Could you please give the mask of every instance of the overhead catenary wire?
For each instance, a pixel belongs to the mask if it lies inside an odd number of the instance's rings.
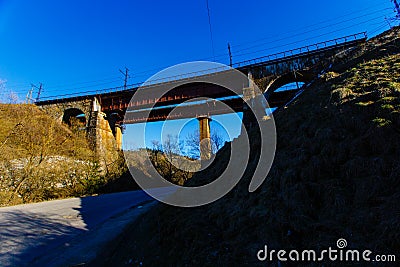
[[[307,38],[302,40],[293,42],[286,44],[281,45],[273,47],[269,47],[264,49],[259,50],[245,53],[237,54],[234,55],[236,56],[240,56],[249,55],[265,51],[279,48],[299,43],[310,40],[314,39],[328,35],[348,29],[358,25],[373,21],[378,19],[382,19],[382,17],[381,16],[371,19],[367,20],[360,23],[343,28],[342,28],[332,31],[327,32],[311,38]]]
[[[316,31],[323,29],[327,27],[319,27],[309,31],[305,32],[303,31],[296,35],[290,34],[292,33],[301,30],[313,28],[315,26],[320,26],[325,23],[335,21],[340,18],[351,16],[359,13],[376,7],[377,6],[382,6],[381,5],[376,5],[372,6],[356,11],[345,14],[335,18],[336,19],[331,19],[323,21],[313,24],[305,26],[292,30],[287,31],[282,35],[289,35],[287,38],[275,39],[273,41],[269,41],[263,44],[289,39],[295,36],[303,35],[303,34]],[[263,37],[263,38],[250,41],[239,44],[231,44],[231,48],[234,48],[246,45],[250,43],[253,44],[261,41],[268,40],[276,36]],[[216,58],[226,58],[227,54],[226,49],[221,49],[220,51],[224,51],[224,53],[218,54],[212,57],[206,57],[198,60],[206,60]],[[357,17],[360,18],[386,10],[392,10],[392,8],[382,8],[384,9],[377,10],[371,13]],[[329,25],[329,27],[337,25],[348,21],[339,21],[338,23]],[[235,52],[242,51],[242,49],[236,49]],[[354,18],[349,20],[349,21],[354,20]]]
[[[206,0],[206,5],[208,17],[208,22],[209,26],[210,36],[212,52],[214,60],[215,60],[215,58],[214,43],[213,36],[211,20],[209,4],[209,2],[210,1]]]
[[[287,31],[282,35],[288,35],[288,37],[279,39],[275,39],[272,41],[264,42],[263,44],[271,43],[272,42],[276,42],[292,38],[294,36],[304,35],[306,33],[317,31],[325,28],[337,25],[348,21],[340,21],[337,23],[333,24],[323,27],[320,25],[325,23],[335,21],[339,18],[347,17],[373,8],[379,5],[375,5],[367,8],[346,14],[335,18],[336,19],[331,19],[323,21],[292,30]],[[253,44],[261,41],[268,40],[276,36],[268,36],[262,38],[239,44],[231,44],[231,48],[235,48],[243,46],[249,44]],[[386,10],[392,10],[392,8],[384,8],[379,10],[361,16],[357,17],[360,18]],[[225,48],[218,51],[225,51],[225,53],[222,53],[215,56],[216,58],[221,57],[226,57],[227,54]],[[301,30],[305,29],[312,29],[306,32],[302,31],[299,33],[294,35],[291,33]],[[235,49],[235,51],[242,51],[242,49]],[[320,26],[317,28],[313,29],[314,26]],[[202,59],[211,59],[209,57]],[[354,20],[354,18],[349,20],[349,21]],[[248,49],[247,47],[243,49]]]
[[[349,20],[343,21],[339,21],[339,22],[335,24],[331,24],[327,26],[320,27],[312,30],[309,30],[305,32],[304,31],[300,33],[295,35],[291,34],[287,37],[285,38],[275,39],[271,41],[265,43],[263,44],[275,43],[284,40],[289,39],[294,37],[292,36],[299,36],[304,34],[307,33],[313,32],[330,27],[354,20],[356,20],[354,18]],[[169,66],[163,66],[165,67],[152,68],[152,69],[137,71],[139,72],[135,72],[135,76],[140,77],[145,76],[144,74],[164,69],[168,67]],[[207,60],[221,58],[225,58],[228,54],[224,48],[225,53],[211,56],[213,57],[208,57],[197,59],[198,60]],[[327,20],[323,22],[318,23],[303,27],[302,29],[306,29],[319,25],[319,27],[322,23],[334,21],[336,19],[330,19],[332,20]],[[386,10],[392,10],[392,8],[385,8],[377,11],[360,16],[357,18],[360,18]],[[340,16],[339,18],[346,17],[355,14],[360,13],[360,11],[356,11],[356,12],[349,13],[345,15]],[[249,50],[247,48],[243,49],[235,50],[235,53],[241,52],[243,50]],[[373,6],[360,10],[363,11],[368,10],[376,6],[378,5]],[[242,44],[236,45],[232,45],[231,43],[231,47],[235,47],[242,46]],[[270,39],[270,37],[266,38],[258,39],[261,40]],[[285,33],[288,34],[295,31],[289,31]],[[257,42],[257,40],[250,42],[252,43]],[[245,44],[247,43],[242,43]]]
[[[236,51],[245,51],[267,44],[274,43],[285,40],[290,39],[294,37],[300,36],[314,31],[315,30],[309,30],[304,32],[292,35],[289,35],[291,36],[285,38],[281,38],[269,41],[261,44],[255,45],[238,50]],[[353,21],[358,19],[363,18],[367,16],[373,15],[384,10],[389,10],[389,8],[386,8],[379,11],[377,11],[367,14],[343,21],[341,21],[337,23],[331,24],[318,28],[318,30],[320,30],[333,27],[347,22]]]
[[[381,23],[374,24],[376,25],[380,25],[378,26],[370,32],[370,35],[374,35],[384,29],[388,27],[387,23],[385,22]]]
[[[340,21],[334,24],[332,24],[314,29],[306,31],[303,31],[297,34],[290,34],[289,36],[282,38],[272,40],[261,44],[255,45],[251,47],[247,47],[242,49],[236,49],[233,51],[236,57],[240,52],[248,50],[268,44],[275,43],[285,40],[291,39],[296,36],[301,36],[308,33],[319,31],[323,29],[330,28],[338,25],[347,22],[353,21],[357,19],[364,18],[365,16],[369,16],[386,10],[392,10],[392,8],[386,8],[376,11],[344,21]],[[217,55],[213,57],[202,58],[198,60],[207,60],[217,58],[225,58],[229,55],[228,54],[225,49],[225,53]],[[258,41],[268,39],[272,38],[271,37],[268,37],[260,39]],[[239,45],[231,45],[231,48],[241,46]],[[289,31],[285,33],[287,34],[294,31]],[[303,29],[305,28],[306,29],[310,27],[303,27]],[[321,25],[319,24],[314,24],[317,25]],[[329,20],[327,21],[331,21],[333,20]],[[253,42],[257,42],[257,40]],[[358,25],[360,24],[355,24]]]
[[[97,83],[98,82],[114,80],[118,78],[119,79],[121,79],[120,76],[109,76],[109,78],[105,78],[93,80],[69,83],[61,84],[49,84],[49,88],[56,87],[61,87],[77,85],[93,83]],[[11,84],[6,81],[8,87],[16,87],[29,86],[30,84],[29,82],[21,83],[11,83]]]
[[[84,86],[68,88],[63,88],[64,90],[73,89],[75,90],[80,89],[97,87],[103,85],[111,84],[116,82],[120,81],[120,78],[116,79],[114,79],[114,80],[102,83],[98,83],[93,85]],[[27,84],[25,89],[19,88],[21,89],[16,89],[11,86],[8,86],[7,84],[5,85],[8,91],[8,92],[4,92],[3,94],[7,94],[11,91],[18,94],[23,94],[29,91],[28,86]],[[60,86],[58,89],[53,87],[53,89],[51,90],[46,89],[46,91],[44,92],[48,93],[59,92],[60,90]],[[35,91],[36,93],[36,90]]]
[[[97,87],[97,86],[110,84],[121,81],[121,78],[118,78],[118,79],[107,81],[109,82],[99,83],[95,84],[86,86],[74,87],[68,88],[71,89],[77,89],[90,88]],[[52,90],[45,90],[48,92],[54,92],[59,90],[60,89],[56,89]]]
[[[297,32],[298,30],[302,30],[312,28],[315,26],[320,26],[322,24],[334,21],[336,21],[339,19],[354,15],[371,9],[381,5],[383,4],[378,4],[380,5],[376,5],[368,7],[367,8],[351,12],[348,13],[340,16],[333,19],[329,19],[322,21],[309,25],[303,27],[290,30],[286,31],[286,34],[293,35],[290,33]],[[253,44],[257,42],[262,41],[269,39],[274,36],[269,36],[246,42],[244,42],[240,44],[231,45],[232,47],[233,48],[249,44],[249,43]],[[393,9],[388,7],[375,11],[375,13],[385,10],[391,10]],[[318,27],[317,30],[321,29],[322,28]],[[365,16],[365,14],[362,15]]]

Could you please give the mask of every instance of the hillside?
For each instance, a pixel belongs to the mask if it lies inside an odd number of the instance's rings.
[[[100,175],[93,151],[89,148],[85,132],[72,129],[54,120],[34,105],[14,104],[0,104],[0,149],[0,206],[42,201],[73,196],[79,196],[96,192],[101,185],[105,183],[105,178]]]
[[[34,105],[16,104],[0,104],[0,122],[2,126],[0,129],[0,140],[3,151],[11,153],[5,153],[10,159],[15,158],[26,157],[30,152],[27,146],[28,143],[35,147],[32,151],[40,150],[46,142],[46,148],[50,154],[57,151],[56,155],[71,156],[75,156],[82,158],[84,155],[83,151],[77,151],[70,149],[75,146],[70,142],[80,142],[79,147],[83,150],[88,148],[86,140],[72,131],[68,128],[58,123]]]
[[[288,108],[279,110],[274,114],[278,136],[276,158],[266,181],[255,193],[248,193],[248,186],[255,163],[251,163],[240,183],[228,195],[209,205],[197,208],[179,208],[159,204],[127,229],[123,235],[113,242],[94,265],[135,266],[254,266],[261,265],[255,254],[267,244],[270,248],[319,249],[334,246],[339,238],[345,238],[350,248],[367,248],[377,253],[398,253],[400,245],[400,112],[400,29],[396,28],[373,39],[353,53],[350,59],[337,61],[330,70],[315,81]],[[212,180],[225,163],[230,149],[226,147],[217,154],[217,163],[197,178]],[[257,147],[257,141],[253,141],[252,147]]]

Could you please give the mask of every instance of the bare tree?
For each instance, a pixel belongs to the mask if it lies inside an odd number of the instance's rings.
[[[7,89],[6,84],[7,81],[3,79],[0,79],[0,103],[15,104],[19,103],[21,102],[17,93],[14,91],[10,89]]]
[[[220,133],[221,132],[214,130],[216,131],[212,131],[211,135],[211,139],[212,149],[213,154],[215,154],[222,148],[225,143],[225,141]]]
[[[156,140],[152,140],[151,143],[152,143],[152,147],[153,151],[162,151],[162,146],[160,142],[161,141]]]
[[[193,172],[197,171],[200,167],[198,162],[193,160],[182,154],[182,149],[185,143],[179,140],[178,136],[168,135],[162,144],[158,141],[152,141],[151,161],[159,173],[163,177],[170,182],[182,185],[192,176]]]
[[[186,142],[185,142],[188,148],[188,155],[195,159],[201,158],[200,157],[200,135],[198,131],[195,131],[195,132],[188,134],[188,136],[186,138]]]
[[[20,102],[21,102],[17,93],[11,90],[10,89],[7,98],[8,96],[8,103],[11,104],[16,104]]]
[[[175,172],[175,168],[174,167],[176,166],[177,160],[180,154],[180,150],[179,141],[177,136],[167,135],[167,137],[163,143],[163,151],[167,159],[166,162],[166,170],[165,174],[167,179],[172,180],[173,177]]]
[[[198,131],[195,131],[187,136],[186,141],[186,145],[188,148],[188,153],[191,157],[196,159],[200,158],[200,135]],[[210,138],[211,144],[212,154],[216,154],[217,153],[219,149],[221,149],[225,142],[220,132],[215,130],[216,131],[212,131]]]

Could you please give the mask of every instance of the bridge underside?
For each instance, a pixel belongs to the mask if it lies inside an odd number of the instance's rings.
[[[145,110],[129,111],[126,114],[126,108],[119,109],[110,109],[113,113],[117,110],[121,115],[121,117],[125,116],[124,123],[128,124],[159,121],[170,120],[194,118],[205,116],[211,117],[212,116],[233,113],[243,112],[245,103],[241,97],[237,96],[231,96],[229,99],[200,101],[191,103],[186,103],[182,105],[174,105],[166,107],[156,107],[149,112],[149,110]],[[299,90],[296,89],[273,93],[269,99],[268,104],[270,108],[274,108],[279,107],[285,104],[296,95]],[[199,114],[199,110],[207,110],[207,113],[201,112]]]

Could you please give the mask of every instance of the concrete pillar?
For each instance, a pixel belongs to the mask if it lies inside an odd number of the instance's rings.
[[[254,103],[255,92],[254,91],[254,86],[252,82],[253,78],[251,71],[252,70],[248,70],[248,86],[243,88],[243,98],[245,102],[244,104],[243,113],[243,123],[247,129],[251,128],[253,124],[254,124],[256,119],[254,115],[250,109],[248,108],[253,107]]]
[[[122,130],[120,125],[118,124],[116,124],[115,127],[115,136],[117,148],[118,150],[122,150]]]
[[[201,160],[209,160],[211,157],[211,150],[210,129],[210,124],[209,124],[211,120],[208,116],[203,116],[198,118],[199,122],[200,134],[200,156]]]
[[[253,81],[253,75],[250,69],[248,72],[248,87],[243,88],[243,98],[246,104],[244,105],[243,114],[243,123],[248,130],[257,124],[257,119],[263,119],[266,114],[265,110],[266,108],[266,102],[265,98],[262,93],[258,90],[256,90],[255,85]],[[255,115],[249,108],[249,107],[253,109],[256,113]]]
[[[91,113],[90,118],[87,129],[88,131],[87,135],[92,148],[95,151],[98,162],[99,162],[101,171],[105,173],[108,167],[107,166],[115,162],[119,159],[120,156],[118,146],[112,130],[113,129],[107,119],[108,118],[106,114],[93,108]]]

